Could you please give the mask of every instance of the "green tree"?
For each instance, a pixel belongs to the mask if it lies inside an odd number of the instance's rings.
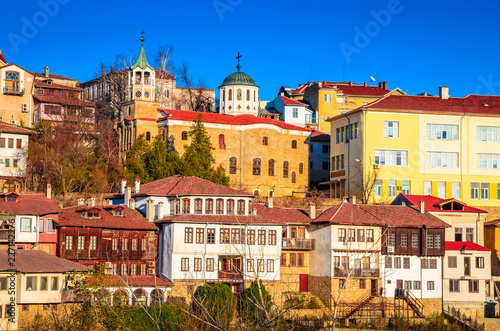
[[[210,284],[206,283],[197,290],[193,298],[193,308],[195,312],[205,323],[202,328],[210,329],[210,326],[214,327],[218,329],[223,328],[227,329],[234,318],[237,304],[236,299],[229,286],[221,283]]]
[[[261,280],[252,282],[249,288],[245,289],[241,295],[239,302],[239,310],[241,314],[241,317],[245,323],[251,324],[255,326],[262,327],[270,326],[271,320],[272,322],[271,312],[273,305],[272,298],[266,289]]]

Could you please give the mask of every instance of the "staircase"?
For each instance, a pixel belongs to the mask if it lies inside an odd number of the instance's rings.
[[[417,298],[408,290],[404,289],[396,289],[396,294],[395,298],[404,299],[407,304],[415,313],[419,318],[424,318],[425,316],[423,313],[424,306],[422,302]]]
[[[370,289],[361,296],[347,307],[343,309],[339,312],[339,318],[344,319],[346,319],[353,315],[353,314],[369,302],[377,295],[377,291],[374,291]]]

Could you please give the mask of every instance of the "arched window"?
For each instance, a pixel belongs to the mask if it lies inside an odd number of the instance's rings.
[[[111,303],[111,296],[109,292],[107,290],[103,289],[99,289],[95,294],[94,296],[95,302],[101,305],[106,305]]]
[[[265,135],[262,139],[262,144],[266,146],[268,145],[268,137],[266,136]]]
[[[254,158],[253,161],[253,175],[260,175],[261,171],[261,159],[259,158]]]
[[[232,101],[232,96],[233,92],[232,94],[232,89],[229,89],[228,98],[229,101]]]
[[[296,182],[296,174],[294,170],[291,175],[291,181],[294,185]]]
[[[274,197],[274,191],[272,190],[270,190],[268,194],[269,197]]]
[[[190,199],[183,199],[182,202],[182,213],[185,214],[189,214],[190,212]]]
[[[224,138],[225,140],[224,134],[220,134],[219,137],[219,149],[224,150],[226,148]]]
[[[260,196],[260,190],[256,189],[253,190],[253,195],[257,197],[258,196]]]
[[[233,199],[229,199],[228,201],[227,199],[227,214],[234,214],[235,201]]]
[[[231,157],[229,161],[229,174],[236,174],[237,164],[237,158],[235,157]]]
[[[149,141],[151,140],[151,134],[148,130],[148,132],[146,132],[146,140]]]
[[[223,90],[222,101],[225,101],[225,89]]]
[[[147,297],[145,291],[141,289],[136,289],[132,294],[132,304],[133,306],[137,305],[141,305],[145,306],[147,302]]]
[[[9,93],[9,92],[13,93],[20,92],[19,85],[20,81],[20,77],[19,72],[9,71],[10,72],[6,72],[6,76],[5,80],[6,80],[5,92]]]
[[[186,131],[182,131],[182,135],[181,139],[183,140],[187,140],[187,132]]]
[[[213,214],[214,208],[213,199],[206,199],[205,204],[205,214]]]
[[[128,305],[128,293],[124,290],[118,290],[114,292],[113,297],[113,303],[115,306]]]
[[[224,200],[222,199],[217,199],[216,202],[216,214],[223,214],[224,212]]]
[[[270,159],[268,163],[268,175],[270,176],[274,176],[274,171],[275,163],[274,159]]]
[[[292,140],[292,149],[297,149],[297,141],[296,140]]]
[[[243,90],[239,89],[237,91],[237,100],[240,101],[242,100],[242,91]]]
[[[289,165],[288,161],[285,161],[283,165],[283,176],[284,178],[288,178],[288,165]]]
[[[303,163],[299,163],[299,174],[303,174]]]
[[[256,90],[254,90],[254,94],[253,99],[254,103],[256,100]]]
[[[163,302],[163,293],[162,291],[158,289],[154,289],[151,293],[151,301],[150,305],[161,305]]]
[[[250,91],[248,88],[246,91],[246,100],[249,101],[250,101]]]

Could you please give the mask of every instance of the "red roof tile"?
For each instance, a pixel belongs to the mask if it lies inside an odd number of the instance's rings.
[[[0,53],[0,61],[1,61],[6,64],[8,63],[3,55],[3,54]]]
[[[83,100],[77,98],[61,97],[57,96],[39,95],[36,94],[32,96],[37,100],[41,102],[48,103],[55,103],[60,104],[67,105],[86,106],[91,107],[95,106],[95,104],[91,102]]]
[[[285,123],[285,122],[264,118],[258,117],[251,115],[237,115],[233,116],[215,113],[202,113],[203,115],[202,121],[208,123],[216,123],[234,125],[244,125],[267,124],[275,125],[284,129],[303,131],[312,131],[308,129]],[[158,119],[161,121],[167,118],[174,120],[193,121],[199,113],[191,111],[164,109],[157,109],[170,116]]]
[[[424,201],[424,207],[425,211],[432,212],[453,212],[479,213],[487,213],[487,211],[483,210],[473,207],[468,206],[464,203],[460,201],[453,199],[443,199],[429,195],[412,195],[401,193],[399,194],[405,198],[407,204],[415,206],[419,208],[421,199]],[[462,210],[444,210],[440,209],[440,205],[450,201],[456,201],[464,206]],[[399,199],[397,197],[394,201],[398,203]]]
[[[456,241],[446,241],[445,244],[445,249],[446,251],[453,250],[458,250],[487,251],[491,251],[490,249],[469,241],[462,242]]]
[[[415,228],[422,228],[424,225],[428,228],[444,228],[451,227],[447,223],[427,212],[422,214],[417,210],[409,206],[385,205],[361,205],[361,208],[368,212],[391,227]]]
[[[317,130],[314,130],[311,135],[311,141],[315,141],[330,142],[331,138],[330,135]]]
[[[272,207],[274,208],[268,208],[265,204],[257,203],[251,203],[251,209],[255,208],[257,212],[257,216],[261,216],[274,222],[289,224],[287,223],[309,223],[313,220],[309,216],[309,211],[304,209]],[[317,210],[317,214],[321,213],[321,210]]]
[[[367,212],[359,205],[353,205],[347,202],[343,202],[324,211],[314,220],[312,220],[311,224],[325,223],[336,224],[342,224],[349,225],[349,224],[361,226],[371,225],[374,226],[385,226],[385,223],[376,217],[371,214]]]
[[[162,219],[155,222],[158,223],[169,223],[173,222],[190,223],[202,223],[225,224],[264,224],[269,225],[278,224],[282,224],[282,222],[275,220],[269,219],[262,216],[256,215],[212,215],[190,214],[183,214],[181,215],[166,216]]]
[[[41,215],[54,214],[62,212],[62,210],[54,198],[49,199],[43,194],[20,194],[16,202],[8,202],[4,200],[6,199],[0,197],[0,211],[12,213],[18,215]]]
[[[298,101],[284,96],[280,96],[282,100],[285,105],[294,105],[307,107],[307,105],[303,103]]]
[[[0,121],[0,132],[5,133],[28,134],[27,135],[35,134],[36,132],[32,130],[24,128],[19,127],[15,125],[10,124],[2,121]]]
[[[44,87],[58,89],[70,90],[74,90],[78,91],[82,90],[81,88],[73,87],[65,85],[53,83],[46,83],[40,80],[36,79],[35,80],[35,87]]]
[[[90,285],[109,286],[115,286],[122,287],[120,286],[141,287],[170,286],[174,284],[162,279],[155,276],[113,276],[105,277],[103,281],[101,278],[97,284],[97,280],[90,276],[86,278],[86,283]]]
[[[5,250],[0,250],[0,271],[12,270],[13,269],[25,273],[59,273],[70,272],[75,270],[79,271],[83,271],[87,270],[87,267],[78,263],[69,261],[59,257],[57,257],[40,250],[15,250],[15,266],[13,267],[9,265],[8,252]]]
[[[337,84],[328,86],[326,87],[335,87],[345,95],[351,95],[374,96],[383,96],[390,92],[390,90],[381,88],[382,87],[376,86],[353,85],[344,85]]]
[[[493,226],[500,227],[500,219],[496,219],[496,220],[489,221],[484,223],[484,226]]]
[[[73,79],[58,75],[52,74],[49,73],[49,77],[47,78],[57,79],[66,80],[70,80],[74,81],[77,79]],[[46,78],[44,73],[40,73],[32,72],[32,73],[35,77],[39,77]]]
[[[123,229],[146,230],[152,231],[158,229],[154,223],[148,222],[142,214],[138,210],[129,208],[124,206],[112,206],[108,205],[89,207],[85,205],[64,208],[58,219],[53,221],[61,227],[83,227],[115,229]],[[88,210],[98,210],[100,214],[100,218],[84,218],[80,213]],[[115,216],[111,214],[112,211],[121,208],[123,216]]]

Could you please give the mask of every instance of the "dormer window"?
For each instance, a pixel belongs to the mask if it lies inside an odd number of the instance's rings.
[[[121,209],[119,210],[115,210],[114,213],[115,216],[122,216],[122,210]]]
[[[7,196],[7,202],[17,202],[17,197],[13,196],[9,196],[8,198]]]

